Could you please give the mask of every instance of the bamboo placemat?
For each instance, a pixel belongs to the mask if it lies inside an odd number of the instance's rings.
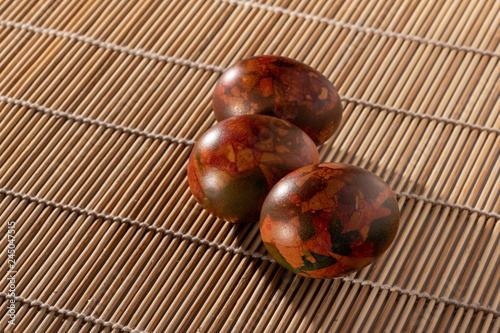
[[[244,1],[222,0],[196,1],[46,1],[0,1],[0,216],[2,241],[0,332],[476,332],[500,332],[500,180],[500,2],[491,0],[447,1],[302,1],[280,0]],[[320,148],[320,160],[356,164],[381,176],[398,195],[402,218],[396,242],[382,258],[356,274],[335,280],[316,280],[298,277],[281,268],[268,257],[256,225],[236,225],[216,219],[201,209],[192,198],[187,184],[186,163],[194,141],[215,122],[211,108],[211,90],[223,70],[240,59],[258,54],[277,54],[301,60],[324,73],[340,91],[345,108],[341,130]],[[15,326],[9,324],[9,264],[7,255],[9,230],[15,230]]]

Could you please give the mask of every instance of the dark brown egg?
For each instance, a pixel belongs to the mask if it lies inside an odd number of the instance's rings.
[[[374,174],[355,166],[333,163],[322,163],[301,168],[291,173],[278,182],[270,192],[263,205],[261,214],[260,229],[263,241],[268,251],[282,266],[299,275],[314,278],[335,278],[360,269],[371,263],[390,246],[397,233],[399,222],[399,208],[394,194],[384,181]]]
[[[218,80],[213,95],[213,107],[216,118],[219,121],[238,115],[253,114],[262,114],[277,117],[291,122],[307,133],[318,146],[331,137],[340,125],[343,109],[339,95],[328,79],[319,72],[300,62],[287,58],[275,56],[257,56],[239,62],[227,70]]]
[[[317,163],[319,159],[316,147],[311,139],[299,128],[281,119],[260,115],[246,115],[228,119],[219,123],[207,131],[197,142],[191,153],[188,165],[188,179],[191,192],[199,203],[207,210],[222,219],[233,222],[255,222],[259,220],[260,209],[267,194],[277,181],[290,172],[306,165]]]

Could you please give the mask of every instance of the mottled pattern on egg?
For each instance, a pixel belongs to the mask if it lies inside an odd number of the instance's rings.
[[[292,59],[275,56],[257,56],[239,62],[227,70],[218,80],[213,95],[213,108],[216,119],[220,121],[234,116],[248,114],[264,114],[284,119],[296,125],[308,134],[318,146],[331,137],[340,125],[343,109],[340,98],[336,90],[329,80],[320,73],[309,66]]]
[[[267,194],[277,181],[287,174],[301,167],[318,162],[318,154],[315,144],[302,130],[290,123],[277,118],[261,115],[245,115],[228,119],[219,123],[207,131],[197,142],[191,153],[188,163],[188,180],[191,191],[197,201],[207,210],[222,219],[232,222],[258,222],[260,209]]]
[[[278,182],[269,194],[264,203],[261,214],[260,229],[263,241],[268,251],[282,266],[299,275],[314,278],[335,278],[360,269],[371,263],[389,247],[396,235],[399,223],[399,208],[394,194],[383,180],[374,174],[355,166],[333,163],[322,163],[301,168],[288,175]]]

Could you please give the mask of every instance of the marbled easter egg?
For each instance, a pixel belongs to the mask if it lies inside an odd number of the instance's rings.
[[[197,142],[192,151],[188,163],[188,180],[191,191],[196,200],[207,210],[219,218],[232,222],[258,222],[261,207],[266,196],[277,181],[287,174],[299,168],[319,161],[318,154],[315,144],[304,132],[294,125],[281,119],[263,115],[245,115],[227,119],[210,128]]]
[[[335,133],[341,122],[343,107],[338,92],[327,78],[315,69],[298,61],[283,57],[266,55],[251,58],[240,61],[223,73],[216,84],[213,96],[213,107],[216,119],[220,121],[234,116],[248,114],[261,114],[273,116],[289,121],[303,130],[312,138],[316,145],[322,144]]]
[[[262,239],[268,251],[282,266],[295,273],[306,277],[327,279],[342,276],[367,266],[383,253],[392,243],[397,233],[399,222],[399,208],[394,194],[385,182],[374,174],[356,166],[333,163],[322,163],[301,168],[287,175],[274,186],[264,202],[261,213],[260,228]]]

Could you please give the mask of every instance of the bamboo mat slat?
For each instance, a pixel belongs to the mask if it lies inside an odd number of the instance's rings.
[[[462,1],[297,0],[117,1],[20,1],[0,1],[0,246],[6,254],[8,222],[16,221],[16,326],[8,324],[9,280],[0,280],[0,332],[500,332],[500,2],[492,0]],[[220,220],[203,211],[190,194],[186,174],[187,159],[196,140],[215,123],[211,103],[212,88],[223,71],[237,61],[256,54],[274,54],[295,58],[319,70],[337,87],[345,106],[341,129],[319,149],[320,160],[355,164],[381,176],[397,194],[402,221],[395,243],[377,262],[354,274],[334,280],[312,280],[293,275],[275,263],[265,250],[256,224],[235,225]],[[0,265],[3,277],[10,270],[5,256]]]

